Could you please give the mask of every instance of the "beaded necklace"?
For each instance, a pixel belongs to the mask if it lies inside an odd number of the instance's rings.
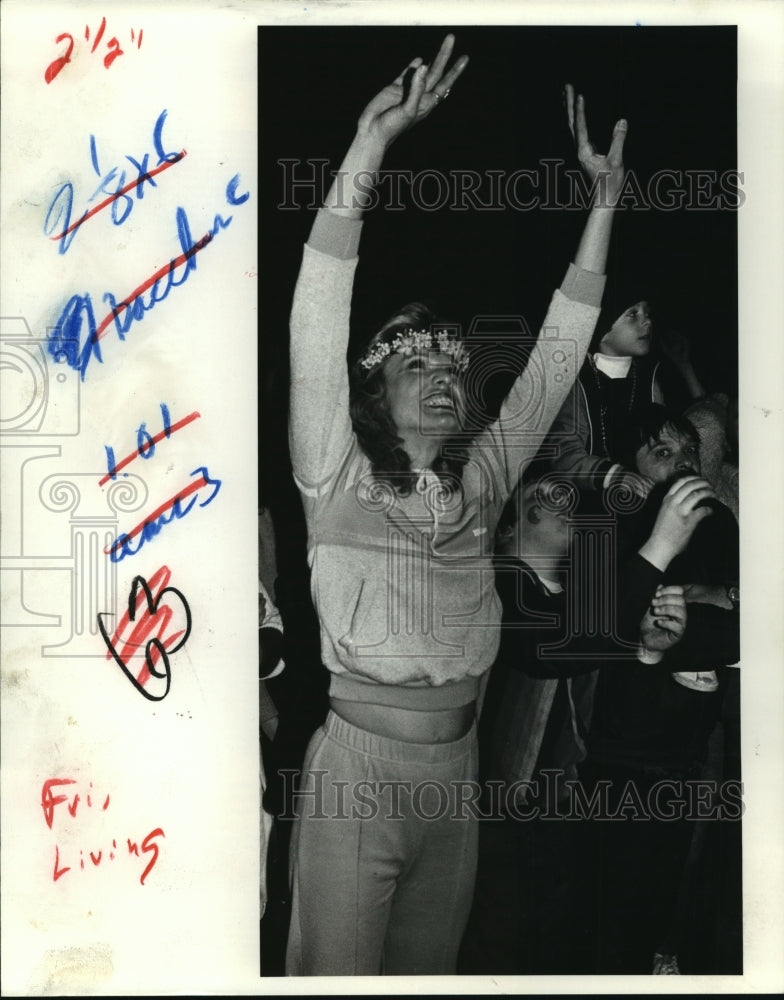
[[[593,356],[589,354],[588,358],[595,382],[597,392],[597,396],[600,401],[599,411],[601,436],[604,455],[609,456],[609,450],[607,442],[607,434],[606,421],[608,406],[600,404],[603,397],[601,382],[595,360]],[[629,401],[627,407],[627,412],[631,413],[634,405],[637,383],[637,366],[633,358],[630,366],[631,378],[631,389]]]

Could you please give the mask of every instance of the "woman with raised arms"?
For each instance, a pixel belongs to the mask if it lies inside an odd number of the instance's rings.
[[[308,747],[297,797],[298,815],[291,848],[292,910],[286,964],[288,975],[451,974],[471,902],[476,863],[477,823],[467,803],[477,771],[475,722],[482,683],[498,649],[501,610],[494,583],[492,548],[498,516],[557,413],[581,365],[599,314],[614,206],[623,181],[624,121],[617,122],[608,155],[596,154],[587,138],[582,98],[571,108],[583,167],[600,181],[574,261],[553,297],[543,326],[559,331],[557,340],[540,338],[494,421],[472,439],[464,431],[466,353],[458,339],[418,305],[404,307],[374,335],[349,376],[346,359],[352,289],[363,210],[387,149],[398,136],[436,111],[469,62],[463,55],[448,68],[455,38],[448,34],[430,67],[415,59],[371,100],[359,118],[357,132],[306,244],[291,314],[291,455],[307,518],[312,595],[320,620],[322,659],[331,673],[330,712]]]

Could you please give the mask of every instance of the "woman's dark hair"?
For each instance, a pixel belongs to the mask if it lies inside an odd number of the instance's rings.
[[[677,411],[657,403],[653,403],[642,411],[637,419],[626,424],[620,436],[617,455],[618,461],[627,468],[632,469],[636,468],[636,455],[640,448],[646,445],[652,445],[658,440],[665,429],[682,437],[691,438],[698,446],[700,442],[700,434],[688,417]]]
[[[417,478],[389,410],[383,362],[368,371],[356,360],[350,371],[350,418],[360,446],[370,460],[375,479],[388,485],[401,495],[408,495],[414,487]],[[411,330],[431,330],[443,324],[431,309],[418,301],[408,304],[383,324],[370,340],[360,358],[379,344],[392,342],[398,334]],[[432,465],[433,470],[451,490],[457,488],[468,456],[466,447],[446,441],[444,452]]]

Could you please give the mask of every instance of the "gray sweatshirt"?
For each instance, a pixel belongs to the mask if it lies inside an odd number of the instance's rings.
[[[541,444],[577,375],[597,321],[605,277],[570,266],[561,289],[555,291],[536,346],[501,408],[499,417],[472,441],[463,475],[463,494],[446,498],[435,475],[423,477],[420,488],[403,497],[377,482],[352,430],[349,414],[349,385],[346,358],[352,288],[361,223],[321,210],[305,247],[291,314],[291,457],[306,516],[312,596],[320,619],[322,660],[332,673],[331,694],[340,697],[402,707],[427,709],[459,706],[476,698],[479,678],[490,668],[498,649],[501,615],[492,562],[495,529],[504,504]]]

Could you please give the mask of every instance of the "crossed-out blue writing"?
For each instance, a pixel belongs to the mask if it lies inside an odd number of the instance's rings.
[[[111,218],[114,225],[121,226],[130,215],[136,201],[143,200],[145,182],[153,187],[158,187],[154,177],[150,176],[149,171],[164,164],[175,162],[181,158],[182,153],[164,150],[163,129],[168,112],[165,108],[158,116],[153,129],[154,154],[157,158],[153,168],[150,167],[150,153],[146,152],[140,160],[126,153],[125,158],[136,172],[135,186],[131,188],[136,200],[128,191],[121,193],[128,185],[128,168],[113,166],[105,173],[100,165],[95,134],[90,136],[90,157],[93,168],[100,180],[96,189],[87,201],[88,206],[100,196],[114,198],[111,204]],[[66,181],[57,191],[49,206],[44,223],[44,235],[58,240],[58,252],[63,255],[67,252],[81,225],[91,212],[87,208],[75,225],[72,221],[74,201],[74,187],[72,181]]]
[[[113,292],[105,292],[102,299],[109,305],[109,313],[119,340],[124,341],[133,324],[143,321],[154,308],[168,297],[172,289],[182,286],[197,267],[197,252],[213,240],[216,235],[232,223],[234,216],[215,215],[211,229],[199,240],[193,240],[188,216],[184,208],[178,207],[175,214],[177,232],[182,254],[179,258],[173,258],[164,272],[147,290],[137,292],[119,302]],[[92,358],[103,364],[100,341],[102,331],[96,321],[94,305],[89,292],[72,295],[47,335],[49,352],[58,361],[64,360],[72,367],[80,372],[83,381]],[[243,205],[250,197],[249,192],[237,193],[241,176],[235,175],[226,186],[226,199],[229,206]]]

